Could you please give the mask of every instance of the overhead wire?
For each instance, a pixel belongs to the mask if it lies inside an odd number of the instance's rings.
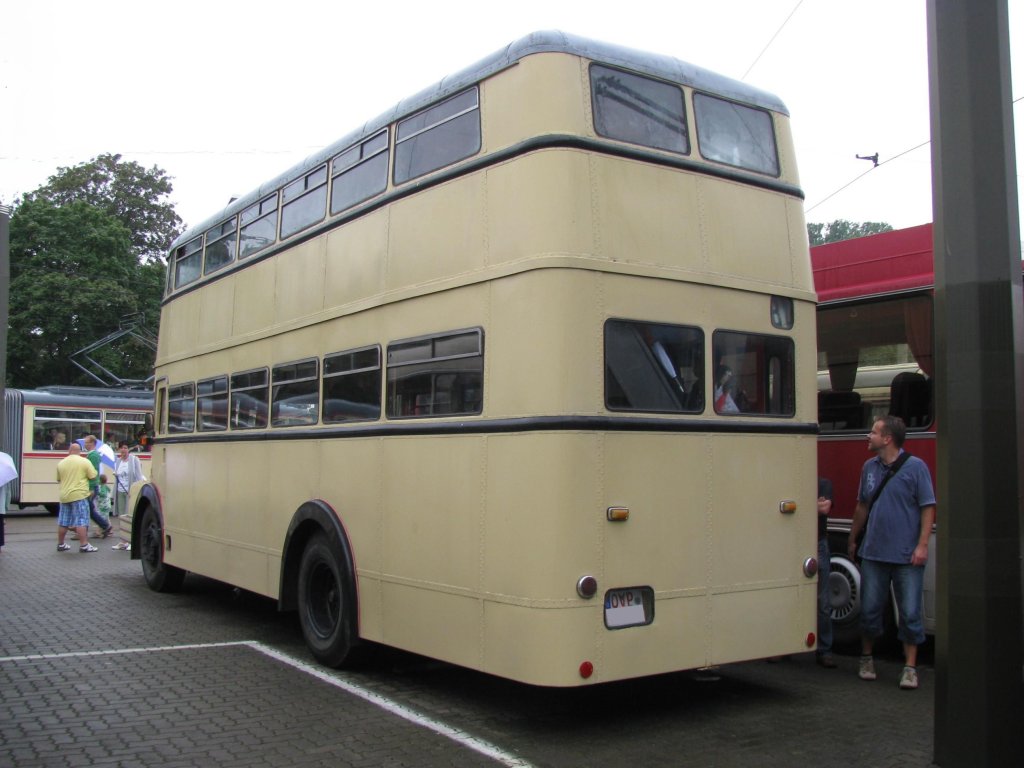
[[[802,4],[803,0],[798,0],[795,6],[751,64],[740,79],[744,81],[749,74],[756,65],[760,59],[776,39]]]
[[[930,139],[901,152],[874,165],[852,179],[848,182],[811,206],[806,208],[804,213],[808,213],[838,194],[854,184],[868,174],[882,166],[931,143]],[[1024,96],[1011,100],[1011,106],[1023,100]]]

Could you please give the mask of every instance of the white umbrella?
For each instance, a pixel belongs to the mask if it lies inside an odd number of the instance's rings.
[[[3,452],[0,452],[0,487],[18,477],[18,473],[11,456]]]

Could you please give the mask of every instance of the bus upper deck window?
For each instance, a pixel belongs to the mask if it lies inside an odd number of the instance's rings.
[[[767,111],[747,106],[705,94],[694,93],[694,105],[698,142],[701,155],[709,160],[773,176],[779,176],[779,166],[772,117]]]
[[[398,123],[396,137],[394,181],[399,184],[443,167],[456,161],[476,154],[481,148],[481,130],[478,89],[473,87]]]
[[[631,143],[684,154],[690,153],[682,89],[677,86],[650,78],[594,64],[590,72],[595,132],[602,136]]]
[[[203,252],[203,239],[201,235],[176,249],[174,260],[174,287],[179,288],[200,278]]]

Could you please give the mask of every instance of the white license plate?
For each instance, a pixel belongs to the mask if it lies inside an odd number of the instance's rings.
[[[653,617],[653,594],[649,588],[612,589],[606,593],[604,611],[606,628],[618,628],[649,624]]]

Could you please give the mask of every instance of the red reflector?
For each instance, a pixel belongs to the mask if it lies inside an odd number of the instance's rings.
[[[586,679],[590,678],[593,674],[594,668],[592,663],[588,661],[585,661],[580,664],[579,671],[581,678]]]
[[[816,642],[816,638],[815,633],[811,632],[812,633],[808,633],[806,640],[806,644],[808,648],[812,648]]]

